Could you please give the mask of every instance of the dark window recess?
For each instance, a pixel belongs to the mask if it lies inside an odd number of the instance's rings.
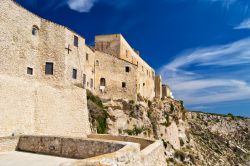
[[[96,60],[96,66],[99,66],[99,62],[100,61]]]
[[[105,78],[101,78],[100,81],[100,86],[106,86],[106,82]]]
[[[83,74],[83,88],[86,88],[86,74]]]
[[[128,72],[130,72],[130,68],[129,67],[125,67],[125,71]]]
[[[89,59],[89,55],[90,54],[86,53],[86,61],[90,60]]]
[[[49,62],[46,62],[45,70],[45,74],[48,75],[53,75],[53,63]]]
[[[89,80],[91,81],[90,84],[92,85],[90,85],[92,89],[93,87],[93,79]]]
[[[77,79],[77,69],[73,69],[72,77],[73,79]]]
[[[27,74],[32,75],[33,75],[33,68],[27,67]]]
[[[38,34],[39,27],[38,29],[38,27],[34,25],[32,28],[32,35],[37,36]]]
[[[77,36],[74,36],[74,46],[78,47],[78,43],[79,45],[78,41],[79,43],[78,39],[79,40]]]
[[[145,86],[145,83],[143,83],[143,86]]]
[[[122,82],[122,88],[126,88],[126,83],[124,82]]]

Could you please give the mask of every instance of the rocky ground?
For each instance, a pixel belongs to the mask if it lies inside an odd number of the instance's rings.
[[[162,100],[148,101],[140,97],[138,102],[123,100],[114,101],[110,100],[106,101],[102,101],[98,98],[89,93],[88,96],[88,106],[90,113],[90,121],[92,125],[92,132],[103,133],[107,133],[115,135],[134,135],[143,137],[159,139],[162,140],[165,147],[166,165],[195,165],[224,166],[239,165],[246,166],[250,165],[250,119],[239,117],[235,117],[231,115],[214,115],[210,114],[186,111],[182,101],[178,101],[168,98]]]

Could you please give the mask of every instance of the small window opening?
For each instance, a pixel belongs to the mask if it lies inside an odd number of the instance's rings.
[[[143,86],[145,86],[145,83],[143,83]]]
[[[122,88],[126,88],[126,83],[124,82],[122,82]]]
[[[78,47],[78,43],[79,45],[78,41],[79,43],[78,39],[79,40],[77,36],[74,35],[74,46]]]
[[[99,66],[99,60],[96,60],[96,66]]]
[[[101,78],[100,81],[100,86],[106,86],[106,82],[105,78]]]
[[[128,72],[130,72],[130,68],[127,66],[126,68],[125,66],[125,71]]]
[[[86,74],[83,74],[83,88],[86,88]]]
[[[93,78],[92,80],[91,78],[90,83],[91,88],[93,88]]]
[[[39,29],[38,26],[34,25],[32,28],[32,35],[37,36],[38,34]]]
[[[73,79],[77,79],[77,69],[73,69],[72,77]]]
[[[33,75],[33,68],[27,67],[27,74],[29,75]]]
[[[46,62],[45,70],[45,74],[48,75],[53,75],[53,63],[49,62]]]
[[[89,59],[89,55],[90,54],[86,53],[86,61],[90,60]]]

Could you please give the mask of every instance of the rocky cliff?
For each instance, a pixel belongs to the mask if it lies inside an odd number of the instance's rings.
[[[169,165],[212,165],[210,166],[219,165],[223,166],[236,165],[250,165],[250,119],[239,117],[235,117],[231,115],[226,116],[186,111],[184,107],[183,102],[167,98],[163,100],[156,100],[152,102],[139,97],[140,100],[136,103],[133,101],[120,100],[114,101],[110,100],[106,101],[102,101],[98,98],[89,93],[88,98],[88,106],[90,113],[90,121],[92,125],[92,132],[113,134],[114,135],[134,135],[142,137],[151,138],[162,140],[165,148],[166,164]]]

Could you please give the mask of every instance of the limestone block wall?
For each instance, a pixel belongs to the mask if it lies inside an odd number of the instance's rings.
[[[103,141],[91,139],[73,138],[61,137],[57,137],[39,136],[21,136],[18,143],[17,150],[36,153],[49,155],[69,158],[78,159],[84,159],[93,157],[109,153],[112,153],[119,150],[125,146],[127,144],[117,142]]]
[[[112,35],[106,35],[96,36],[95,39],[96,44],[95,49],[99,51],[104,52],[108,54],[113,55],[117,57],[133,64],[137,66],[138,70],[137,71],[137,92],[135,93],[138,93],[145,98],[149,99],[153,99],[155,96],[155,88],[154,83],[155,72],[139,55],[128,43],[121,34],[116,34]]]
[[[86,135],[90,133],[90,127],[89,123],[87,106],[86,99],[86,92],[84,89],[76,87],[56,87],[44,85],[40,85],[36,90],[37,96],[36,94],[35,127],[35,134],[49,135],[72,136],[86,137]]]
[[[108,54],[115,56],[119,58],[120,58],[120,36],[119,34],[115,34],[113,35],[100,35],[95,37],[95,50],[107,53]]]
[[[140,145],[140,149],[141,151],[136,154],[137,158],[137,160],[140,162],[136,165],[147,166],[165,166],[166,164],[164,151],[165,151],[162,141],[158,140],[144,139],[144,138],[129,136],[115,136],[103,134],[101,135],[92,134],[87,137],[92,138],[106,140],[112,140],[119,141],[136,143]],[[123,164],[117,162],[114,164],[121,164],[121,165]]]
[[[85,72],[84,74],[86,75],[85,84],[85,89],[87,89],[93,92],[94,94],[95,92],[95,76],[96,70],[95,72],[95,67],[99,62],[98,60],[96,63],[95,56],[95,52],[91,51],[93,50],[91,49],[87,46],[85,46],[86,54],[88,54],[88,57],[84,59],[86,60],[85,65]],[[93,82],[93,86],[92,84]]]
[[[22,134],[34,133],[35,127],[35,109],[36,105],[34,104],[36,99],[35,96],[35,85],[33,85],[27,81],[20,79],[16,79],[16,77],[0,75],[0,123],[1,121],[0,130],[0,137],[5,136],[10,136],[13,134],[17,135]]]
[[[0,74],[6,74],[16,76],[25,76],[27,72],[27,66],[33,67],[36,66],[37,61],[36,61],[38,54],[38,47],[39,43],[38,38],[34,38],[31,33],[33,25],[41,26],[41,19],[33,15],[22,8],[17,6],[13,1],[9,0],[1,0],[0,11],[0,51],[1,49],[0,56],[0,63],[1,61],[0,70]]]
[[[84,137],[91,132],[90,131],[88,117],[88,113],[86,101],[86,91],[77,87],[66,87],[52,86],[29,79],[25,79],[14,77],[0,75],[0,119],[1,123],[0,128],[0,136],[9,136],[13,134],[17,135],[22,134],[34,134],[53,135],[80,136]]]
[[[19,137],[15,137],[12,136],[8,137],[0,137],[0,153],[2,152],[15,151],[19,140]]]
[[[172,97],[172,93],[170,87],[167,85],[163,84],[162,87],[162,97]]]
[[[65,43],[61,43],[64,48],[63,50],[65,54],[65,67],[66,65],[65,74],[65,81],[66,83],[70,83],[74,85],[79,85],[80,87],[83,83],[83,75],[86,71],[85,70],[86,56],[85,43],[85,39],[71,31],[67,29],[65,29],[66,34],[65,32],[66,39]],[[75,46],[74,43],[74,38],[76,37],[78,41],[78,46]],[[76,79],[74,78],[73,77],[73,69],[76,70]]]
[[[148,146],[148,147],[141,151],[141,164],[144,166],[164,166],[166,165],[166,161],[164,152],[165,150],[162,142],[160,141],[155,141],[154,143]]]
[[[95,66],[95,80],[96,94],[103,98],[121,99],[125,99],[136,100],[137,95],[136,92],[137,67],[134,65],[130,63],[113,56],[106,54],[102,52],[97,51],[95,52],[96,60],[98,60],[100,64]],[[104,78],[106,84],[104,92],[100,90],[101,80],[101,78]],[[123,89],[122,85],[123,81],[126,85]],[[126,72],[126,67],[129,67],[129,72]]]
[[[127,142],[131,142],[140,144],[140,149],[142,150],[146,148],[148,146],[154,143],[156,141],[154,140],[146,139],[138,137],[132,136],[113,135],[105,134],[90,134],[92,135],[88,135],[88,138],[100,139],[105,140],[111,140]]]
[[[162,81],[161,76],[156,76],[155,79],[155,97],[159,99],[163,98],[162,97]]]
[[[88,114],[86,100],[86,91],[75,84],[82,84],[82,74],[84,71],[85,47],[85,39],[79,36],[79,45],[76,49],[73,46],[75,34],[71,31],[64,27],[45,20],[38,17],[21,7],[11,0],[2,0],[0,8],[0,48],[1,50],[0,55],[0,119],[2,123],[0,127],[0,136],[8,136],[14,134],[36,134],[61,135],[84,136],[90,132],[88,118]],[[45,75],[45,62],[53,62],[53,75]],[[77,79],[72,79],[73,68],[78,69]],[[27,66],[33,69],[32,75],[27,73]],[[32,35],[32,29],[35,25],[37,29],[37,33]],[[64,48],[70,44],[70,52]]]

